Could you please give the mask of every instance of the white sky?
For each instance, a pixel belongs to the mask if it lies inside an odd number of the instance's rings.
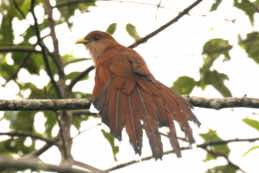
[[[229,40],[232,45],[238,45],[237,35],[240,34],[243,38],[246,33],[255,30],[259,25],[258,14],[255,20],[255,27],[251,27],[248,18],[239,10],[232,8],[232,1],[224,1],[218,10],[212,13],[208,13],[210,6],[214,0],[203,1],[198,7],[191,11],[190,15],[183,18],[178,22],[151,39],[146,43],[139,46],[136,49],[144,58],[155,77],[165,84],[171,86],[173,81],[180,76],[187,75],[199,80],[199,67],[203,64],[203,59],[201,55],[202,47],[207,40],[218,37]],[[105,30],[109,24],[116,22],[118,25],[114,37],[121,43],[125,45],[131,44],[134,40],[125,32],[125,27],[127,23],[131,23],[135,25],[141,36],[143,36],[149,33],[177,15],[180,11],[194,1],[192,0],[186,0],[180,3],[175,0],[163,0],[161,5],[167,8],[158,9],[154,6],[144,5],[133,3],[105,2],[98,2],[96,7],[90,7],[90,13],[83,13],[76,11],[75,16],[70,19],[75,23],[71,31],[64,25],[58,26],[57,31],[61,53],[64,54],[71,53],[78,57],[89,57],[88,53],[83,46],[79,46],[74,44],[77,39],[84,36],[89,32],[93,30]],[[104,126],[96,126],[101,120],[90,119],[92,120],[82,123],[81,130],[89,129],[86,132],[75,138],[72,151],[75,159],[82,161],[97,167],[105,169],[117,164],[134,159],[139,159],[134,153],[125,134],[122,142],[118,143],[120,147],[120,151],[118,155],[118,162],[114,162],[109,144],[102,136],[100,129],[108,129]],[[217,130],[219,135],[224,139],[255,137],[259,133],[240,122],[243,118],[249,116],[257,119],[259,111],[254,109],[226,109],[218,111],[208,109],[196,108],[193,110],[202,123],[202,127],[199,129],[194,126],[194,133],[198,143],[203,143],[198,134],[204,132],[209,128]],[[221,58],[214,63],[213,68],[228,75],[230,80],[226,82],[231,91],[234,96],[242,96],[259,97],[259,81],[254,78],[255,74],[259,74],[259,70],[258,65],[248,58],[244,50],[237,48],[230,50],[231,60],[223,63]],[[178,172],[185,173],[189,172],[198,173],[205,172],[208,167],[212,167],[220,163],[226,163],[223,159],[211,162],[204,163],[205,153],[201,150],[195,148],[189,151],[184,151],[182,159],[177,159],[175,155],[164,156],[162,161],[155,162],[154,160],[133,165],[129,167],[121,169],[115,172],[126,173],[134,171],[169,172]],[[241,155],[252,145],[245,143],[230,144],[231,150],[230,159],[242,168],[249,173],[255,173],[256,169],[255,165],[259,162],[258,151],[252,153],[245,157]],[[19,74],[19,81],[25,82],[32,78],[40,88],[49,81],[43,71],[40,76],[31,76],[23,69]],[[10,82],[5,89],[0,87],[0,98],[20,98],[16,95],[18,90],[16,83]],[[213,87],[208,87],[203,92],[201,89],[195,88],[191,95],[209,97],[222,97]],[[79,90],[85,92],[91,92],[93,85],[93,79],[94,73],[92,72],[89,80],[77,84],[74,90]],[[57,149],[52,149],[41,156],[44,161],[58,164],[60,160],[56,157]],[[72,65],[66,69],[67,73],[72,70],[83,70],[93,63],[89,61]],[[38,123],[35,127],[37,131],[44,131],[44,117],[39,114],[35,117]],[[151,154],[146,140],[144,140],[143,156]],[[0,123],[2,129],[8,130],[8,125],[5,120]],[[152,0],[138,1],[157,4],[159,1]],[[163,139],[165,148],[170,149],[167,139]],[[22,28],[26,23],[20,24],[18,20],[16,24],[21,27],[20,33],[22,33]],[[37,7],[37,13],[41,12],[43,8]],[[76,135],[76,130],[72,128],[72,134]],[[57,17],[60,15],[56,12],[53,14]],[[231,20],[237,20],[233,24]]]

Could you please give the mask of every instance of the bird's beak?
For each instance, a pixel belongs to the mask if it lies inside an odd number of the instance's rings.
[[[85,45],[89,43],[89,40],[85,39],[86,38],[82,38],[78,40],[77,39],[76,44],[85,44]]]

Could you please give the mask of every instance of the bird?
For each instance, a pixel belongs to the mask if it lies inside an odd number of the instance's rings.
[[[129,137],[129,141],[133,148],[136,154],[141,155],[143,135],[144,130],[149,142],[153,157],[156,159],[162,159],[163,153],[163,145],[161,139],[161,134],[158,129],[165,126],[169,128],[168,137],[172,147],[177,157],[181,157],[181,149],[177,138],[175,122],[177,121],[186,138],[190,143],[194,142],[193,132],[188,121],[192,121],[199,125],[201,124],[192,111],[192,105],[174,91],[155,79],[150,71],[141,55],[132,49],[122,45],[118,42],[108,33],[96,30],[89,33],[81,39],[77,40],[76,44],[83,44],[88,50],[92,57],[96,69],[95,74],[95,83],[92,95],[92,102],[95,108],[98,110],[103,122],[109,127],[112,135],[119,140],[121,140],[122,131],[124,127]]]

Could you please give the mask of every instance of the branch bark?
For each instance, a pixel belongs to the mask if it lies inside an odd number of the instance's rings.
[[[19,132],[13,131],[15,132],[0,132],[0,135],[4,136],[8,136],[15,137],[15,136],[20,137],[31,137],[29,138],[40,140],[53,145],[57,145],[55,141],[51,139],[50,139],[37,135],[25,132]]]
[[[91,104],[91,100],[84,98],[86,99],[39,99],[5,100],[1,100],[0,98],[0,110],[5,111],[14,111],[21,110],[19,111],[48,110],[68,110],[85,109],[89,109],[89,108]],[[237,107],[254,108],[259,108],[259,99],[257,98],[251,98],[245,97],[237,98],[233,97],[225,98],[208,98],[198,97],[192,96],[194,97],[183,97],[186,99],[190,102],[193,106],[198,107],[213,109],[233,108]]]
[[[138,40],[134,43],[129,46],[129,48],[133,48],[139,45],[140,44],[144,43],[159,33],[167,28],[171,25],[176,22],[184,16],[189,13],[191,9],[192,9],[200,3],[203,1],[201,0],[197,0],[194,2],[186,8],[181,12],[174,18],[157,29],[152,32],[148,34],[144,37]]]
[[[223,145],[230,143],[245,142],[252,142],[259,141],[259,137],[255,138],[253,138],[235,139],[223,140],[207,142],[205,143],[196,145],[197,148],[205,149],[206,150],[208,146]],[[112,171],[126,167],[131,165],[134,164],[138,163],[140,161],[135,160],[131,160],[133,161],[130,161],[123,163],[117,165],[108,169],[105,170],[107,171]],[[141,161],[147,161],[153,159],[153,156],[151,155],[149,156],[148,156],[141,158]],[[163,153],[163,155],[166,155],[174,153],[174,150],[168,150]],[[187,147],[180,147],[181,151],[186,150],[194,149],[193,148],[189,146]],[[241,170],[243,170],[239,168],[240,167],[237,167]]]
[[[29,159],[17,160],[1,157],[0,158],[0,170],[22,170],[26,169],[37,170],[47,171],[51,172],[68,173],[90,173],[87,171],[69,167],[63,166],[59,166],[51,164],[47,164],[36,160],[34,159]]]

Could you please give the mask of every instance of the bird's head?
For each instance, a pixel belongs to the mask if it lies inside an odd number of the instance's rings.
[[[86,46],[86,47],[90,52],[94,59],[98,58],[98,56],[104,52],[106,50],[112,46],[118,44],[114,38],[110,35],[107,33],[100,31],[93,31],[89,33],[83,38],[76,41],[77,44],[82,44]]]

